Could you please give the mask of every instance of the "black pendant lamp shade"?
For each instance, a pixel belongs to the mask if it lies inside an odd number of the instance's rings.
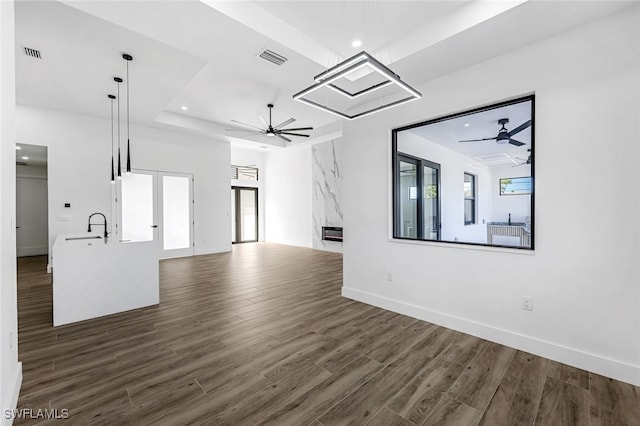
[[[129,64],[133,59],[132,55],[126,54],[121,55],[126,62],[126,81],[127,103],[127,152],[126,169],[126,173],[131,173],[131,165],[130,142],[130,128],[129,109],[130,111],[129,102],[130,97],[129,92]]]
[[[108,97],[110,99],[111,115],[111,152],[112,156],[111,161],[111,183],[115,185],[115,180],[114,157],[113,152],[114,138],[113,126],[114,124],[114,119],[113,115],[114,111],[114,102],[113,102],[116,97],[115,95],[109,94]]]
[[[120,138],[120,85],[123,81],[122,78],[114,77],[114,80],[117,84],[117,142],[118,147],[117,152],[117,179],[122,179],[121,168],[121,157],[120,150],[121,152],[120,145],[121,147]]]

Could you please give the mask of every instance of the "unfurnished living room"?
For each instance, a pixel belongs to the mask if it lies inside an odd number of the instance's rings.
[[[640,1],[451,0],[231,1],[64,1],[0,0],[0,382],[1,424],[149,425],[552,425],[640,426]]]

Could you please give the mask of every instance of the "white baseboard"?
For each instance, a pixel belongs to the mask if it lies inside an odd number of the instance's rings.
[[[305,242],[286,240],[269,240],[265,242],[294,246],[308,248],[313,248],[311,242]]]
[[[7,395],[7,399],[4,403],[2,407],[2,426],[9,426],[13,424],[13,419],[6,419],[5,410],[14,410],[17,408],[17,404],[22,382],[22,364],[20,361],[16,366],[13,376],[10,382],[11,383],[9,387],[10,391]]]
[[[488,325],[428,309],[401,301],[354,289],[342,287],[342,296],[358,301],[429,322],[469,334],[507,346],[586,370],[635,385],[640,385],[640,366],[627,363],[593,354],[534,337],[503,329],[496,328]]]

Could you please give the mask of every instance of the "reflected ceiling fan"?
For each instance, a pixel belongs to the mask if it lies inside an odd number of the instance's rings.
[[[272,112],[273,104],[268,104],[267,106],[269,110],[269,122],[267,123],[263,116],[258,116],[265,128],[262,128],[235,120],[230,120],[233,122],[246,127],[257,130],[249,134],[254,135],[264,135],[273,137],[277,137],[286,141],[287,142],[292,142],[287,136],[308,137],[311,135],[291,132],[306,131],[313,130],[313,127],[287,128],[282,128],[294,122],[296,118],[291,118],[275,126],[272,125]],[[242,131],[246,132],[251,130],[237,129],[225,129],[228,131]]]
[[[521,161],[523,161],[522,162],[513,166],[514,167],[516,167],[524,165],[530,165],[531,163],[531,149],[527,149],[527,151],[529,154],[527,159],[525,160],[521,158],[517,157],[515,158],[517,159]]]
[[[470,140],[462,140],[458,142],[474,142],[490,140],[496,140],[497,143],[500,144],[508,143],[517,146],[521,146],[526,144],[511,137],[518,133],[531,126],[531,119],[525,122],[511,131],[508,131],[505,126],[509,122],[509,118],[498,119],[498,124],[502,125],[501,130],[500,128],[497,136],[489,138],[476,139]]]

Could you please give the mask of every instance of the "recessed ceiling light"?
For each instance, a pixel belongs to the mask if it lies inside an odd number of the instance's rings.
[[[362,41],[360,40],[354,40],[352,43],[352,47],[357,48],[361,46],[362,46]]]
[[[28,160],[30,158],[27,156],[22,156],[21,158],[24,160]]]
[[[465,123],[464,126],[464,127],[468,127],[471,125],[469,123]]]
[[[19,146],[15,146],[16,151],[17,150],[21,150],[22,148]]]
[[[188,108],[187,106],[181,106],[181,110],[185,111],[189,109]]]

